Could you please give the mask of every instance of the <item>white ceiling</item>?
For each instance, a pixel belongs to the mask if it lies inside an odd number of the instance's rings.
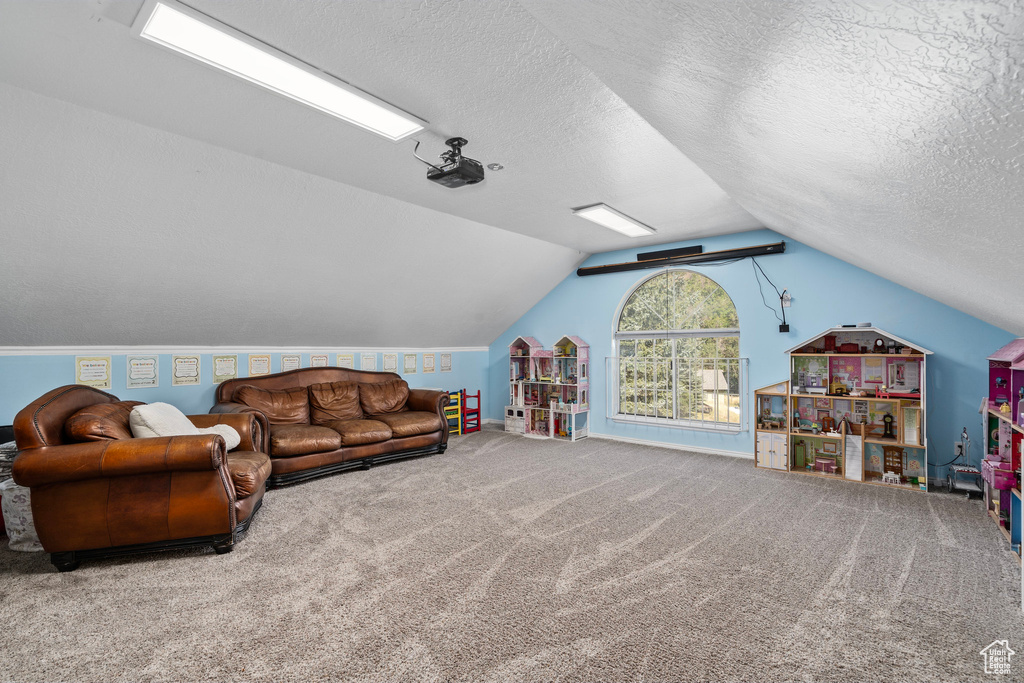
[[[435,156],[451,134],[468,138],[467,156],[506,166],[479,185],[452,190],[427,182],[409,140],[397,145],[133,38],[127,29],[142,0],[0,1],[0,155],[0,220],[13,239],[0,254],[0,344],[476,345],[489,343],[591,253],[748,230],[764,225],[1012,331],[1024,334],[1024,300],[988,295],[1006,283],[1023,244],[1024,186],[1021,173],[1023,14],[1020,2],[843,3],[675,1],[669,2],[325,0],[189,0],[186,4],[429,121],[419,153]],[[658,229],[655,236],[632,241],[571,216],[570,207],[603,201]],[[465,301],[444,307],[434,286],[461,275]],[[136,263],[123,258],[130,242]]]

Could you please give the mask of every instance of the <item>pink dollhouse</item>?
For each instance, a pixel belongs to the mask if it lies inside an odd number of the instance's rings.
[[[1010,405],[1012,420],[1019,425],[1024,425],[1021,413],[1024,396],[1024,338],[1018,338],[998,350],[988,357],[989,365],[989,402],[996,407],[1006,404]]]

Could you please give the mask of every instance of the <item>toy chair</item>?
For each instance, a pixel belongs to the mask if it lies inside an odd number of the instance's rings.
[[[462,399],[463,395],[463,390],[449,392],[449,405],[443,409],[448,425],[449,434],[456,435],[461,435],[463,432],[462,408],[463,404]]]
[[[481,391],[479,390],[474,394],[469,394],[464,388],[461,392],[462,396],[462,433],[465,434],[480,431],[480,407]],[[475,406],[470,407],[470,401],[475,401]]]

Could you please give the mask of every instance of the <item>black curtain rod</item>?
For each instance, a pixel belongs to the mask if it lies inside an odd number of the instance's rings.
[[[777,243],[691,255],[605,265],[580,268],[576,271],[578,276],[586,276],[655,268],[669,266],[705,263],[758,256],[785,253],[785,241]]]

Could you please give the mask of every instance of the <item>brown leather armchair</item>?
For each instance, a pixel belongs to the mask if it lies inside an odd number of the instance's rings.
[[[133,439],[127,417],[138,402],[120,401],[114,396],[90,387],[70,384],[50,391],[19,412],[13,425],[19,452],[13,466],[14,481],[30,488],[34,522],[43,547],[59,571],[71,571],[84,559],[211,544],[218,554],[229,552],[260,506],[270,471],[269,456],[257,451],[264,438],[258,421],[251,415],[234,414],[190,416],[195,426],[206,427],[219,423],[233,426],[241,436],[239,448],[226,454],[224,438],[213,434]]]

